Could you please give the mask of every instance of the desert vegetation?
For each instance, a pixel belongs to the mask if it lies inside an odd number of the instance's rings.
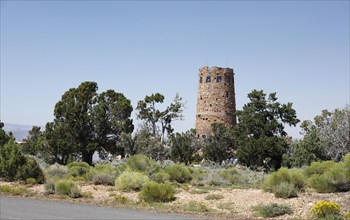
[[[183,104],[178,94],[165,110],[158,109],[158,105],[164,102],[165,97],[158,93],[146,97],[138,102],[137,117],[144,122],[132,135],[134,128],[130,116],[132,109],[130,102],[124,95],[110,90],[97,94],[97,83],[85,82],[78,87],[67,91],[56,105],[54,110],[55,120],[47,124],[44,132],[39,127],[34,127],[23,145],[16,143],[12,135],[4,132],[0,123],[0,194],[5,195],[18,195],[49,199],[57,199],[116,207],[123,207],[170,212],[206,215],[215,217],[238,218],[247,218],[322,219],[349,219],[350,205],[350,112],[349,107],[332,111],[324,111],[312,121],[305,121],[301,124],[304,134],[303,140],[292,140],[283,129],[286,124],[294,126],[299,122],[291,103],[283,104],[277,102],[276,93],[267,95],[261,91],[254,90],[248,95],[249,101],[237,114],[239,124],[234,128],[228,128],[219,123],[212,124],[212,136],[197,138],[193,129],[183,133],[174,133],[172,122],[183,118],[182,113]],[[98,153],[100,158],[97,162],[92,160],[93,153]]]

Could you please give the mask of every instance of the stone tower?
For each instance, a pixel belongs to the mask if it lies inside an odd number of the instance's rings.
[[[236,125],[236,114],[235,116],[236,108],[235,95],[234,78],[234,74],[233,69],[227,68],[215,67],[217,66],[211,67],[205,66],[199,69],[199,81],[197,101],[196,120],[196,129],[197,137],[207,136],[211,134],[211,124],[216,122],[220,122],[224,123],[228,127],[232,127]]]

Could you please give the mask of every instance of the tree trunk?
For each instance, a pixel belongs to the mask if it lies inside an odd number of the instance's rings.
[[[92,165],[93,153],[95,152],[83,151],[82,154],[82,161],[88,163],[90,165]]]

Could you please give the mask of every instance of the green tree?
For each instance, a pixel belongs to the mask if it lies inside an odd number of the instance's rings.
[[[0,121],[0,146],[2,146],[6,144],[6,143],[12,139],[13,139],[12,133],[8,134],[3,130],[4,125],[5,124]]]
[[[194,161],[194,156],[196,153],[200,148],[199,139],[196,138],[196,133],[194,129],[190,129],[192,130],[189,130],[184,133],[176,133],[170,136],[170,145],[171,149],[170,152],[172,160],[179,162],[183,162],[187,165]]]
[[[28,137],[25,139],[24,140],[22,151],[25,154],[36,155],[39,153],[41,154],[46,151],[48,145],[44,135],[40,127],[36,126],[33,126],[29,133]]]
[[[145,121],[147,125],[151,126],[153,136],[156,136],[158,126],[157,125],[159,122],[161,126],[161,140],[164,144],[164,137],[166,131],[169,136],[173,132],[172,121],[180,119],[181,120],[183,119],[182,110],[183,112],[184,103],[182,103],[182,99],[177,93],[173,101],[163,112],[156,108],[156,104],[163,103],[164,101],[164,96],[159,93],[155,93],[150,96],[146,96],[144,99],[139,101],[137,107],[138,112],[137,117],[140,119]]]
[[[44,158],[46,162],[52,163],[67,164],[69,159],[73,159],[79,156],[76,153],[77,149],[76,144],[70,141],[73,139],[69,130],[68,124],[55,118],[54,122],[47,123],[45,129],[44,136],[48,143],[48,147],[44,150],[42,152]]]
[[[72,88],[65,92],[60,101],[55,106],[54,115],[55,117],[54,124],[51,128],[60,130],[58,133],[62,140],[58,145],[59,149],[63,141],[64,149],[69,142],[71,148],[74,149],[74,153],[81,155],[83,161],[91,164],[94,152],[104,149],[112,153],[116,151],[116,142],[120,140],[120,134],[123,132],[131,133],[133,129],[132,121],[130,117],[132,110],[131,102],[121,93],[117,93],[113,90],[109,90],[100,94],[97,93],[98,87],[96,82],[83,82],[76,88]],[[51,134],[57,135],[55,131]]]
[[[290,148],[288,151],[288,153],[283,156],[284,166],[293,167],[298,167],[307,166],[311,164],[311,162],[316,161],[328,160],[329,158],[326,153],[324,142],[320,140],[319,135],[319,130],[313,122],[309,121],[304,121],[301,123],[302,133],[304,136],[302,140],[297,140],[290,144]]]
[[[146,125],[144,125],[139,129],[135,135],[134,140],[135,146],[135,150],[137,154],[143,154],[148,156],[156,160],[162,160],[168,157],[169,151],[168,153],[168,148],[164,148],[166,147],[161,143],[161,139],[158,135],[154,136],[152,132],[152,128]]]
[[[292,103],[282,104],[277,101],[276,93],[270,93],[266,100],[266,94],[262,91],[253,90],[252,92],[248,94],[249,102],[243,106],[243,110],[237,111],[238,120],[239,122],[235,129],[235,137],[237,145],[237,157],[240,163],[241,163],[252,168],[264,167],[266,169],[273,169],[277,170],[281,165],[282,161],[282,155],[286,153],[287,145],[286,141],[284,138],[287,134],[284,129],[284,125],[295,126],[299,121],[296,116],[296,112],[292,107]]]
[[[213,135],[207,137],[205,141],[204,152],[205,157],[210,160],[213,161],[221,163],[224,160],[228,159],[229,156],[232,155],[234,148],[234,138],[233,129],[228,128],[222,123],[213,123],[211,126]]]
[[[22,153],[21,150],[20,146],[16,143],[15,143],[14,139],[9,140],[5,145],[0,146],[0,176],[3,177],[8,180],[12,181],[16,179],[16,176],[18,169],[26,163],[26,159]]]

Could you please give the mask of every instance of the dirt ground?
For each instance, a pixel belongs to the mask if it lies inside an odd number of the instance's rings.
[[[308,190],[302,193],[296,198],[285,199],[277,198],[272,194],[259,189],[239,189],[225,188],[210,190],[206,193],[200,194],[192,193],[198,188],[188,187],[183,187],[177,189],[176,199],[171,202],[162,204],[162,206],[154,206],[145,209],[157,211],[157,207],[163,212],[182,213],[189,213],[179,208],[191,201],[199,202],[206,205],[210,210],[208,213],[192,213],[195,214],[204,214],[210,218],[219,219],[223,218],[234,219],[250,219],[257,218],[252,211],[252,207],[261,204],[277,203],[280,204],[289,204],[293,210],[293,214],[281,216],[273,219],[310,219],[310,208],[321,200],[337,202],[341,207],[342,212],[350,213],[350,192],[342,193],[325,193],[321,194]],[[41,199],[54,200],[61,199],[75,202],[107,206],[113,206],[116,196],[122,195],[134,205],[132,206],[122,206],[132,208],[143,209],[138,197],[138,192],[120,192],[111,186],[91,185],[81,182],[80,185],[82,192],[88,192],[92,197],[76,199],[72,199],[54,195],[44,195],[44,185],[26,186],[33,192],[32,196]],[[205,197],[212,194],[222,195],[223,199],[213,200],[207,200]],[[17,186],[17,183],[0,182],[0,185],[8,185]]]

